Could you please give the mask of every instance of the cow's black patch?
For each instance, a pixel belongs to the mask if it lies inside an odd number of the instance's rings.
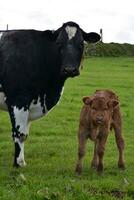
[[[0,92],[3,92],[3,89],[1,84],[0,87]]]
[[[15,152],[14,165],[15,167],[19,167],[18,162],[17,164],[17,159],[19,156],[21,150],[19,145],[16,141],[15,143]]]
[[[45,113],[47,112],[45,105],[45,102],[46,94],[42,94],[40,97],[40,101],[42,109],[42,112]]]

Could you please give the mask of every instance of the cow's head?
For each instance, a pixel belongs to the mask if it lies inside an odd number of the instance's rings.
[[[89,33],[84,32],[79,26],[79,25],[73,22],[68,22],[64,24],[63,25],[63,26],[54,32],[54,33],[56,44],[59,50],[60,57],[61,63],[61,67],[60,72],[62,76],[67,77],[73,77],[79,75],[80,66],[83,54],[84,46],[84,41],[94,43],[100,40],[100,35],[97,35],[99,34],[93,32]]]
[[[84,97],[83,100],[84,104],[90,106],[90,113],[91,119],[94,125],[98,126],[99,125],[104,126],[102,125],[108,126],[109,123],[112,116],[112,113],[114,109],[118,106],[119,106],[119,102],[117,100],[111,99],[106,99],[102,97]]]

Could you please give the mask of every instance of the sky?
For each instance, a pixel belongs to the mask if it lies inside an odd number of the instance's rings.
[[[87,32],[98,32],[99,34],[101,27],[103,30],[103,41],[108,42],[129,43],[134,44],[134,0],[20,0],[22,1],[16,0],[4,0],[0,2],[0,30],[5,29],[8,23],[9,29],[28,29],[47,30],[45,29],[55,30],[59,28],[64,23],[68,21],[73,21],[79,24],[82,29]]]

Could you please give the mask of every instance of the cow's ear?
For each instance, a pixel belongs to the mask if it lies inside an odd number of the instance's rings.
[[[92,99],[90,97],[86,96],[87,97],[83,97],[83,99],[82,99],[85,105],[91,105]]]
[[[83,37],[85,41],[91,43],[95,43],[99,41],[100,39],[100,35],[94,32],[87,33],[82,30]]]
[[[58,29],[54,31],[53,32],[53,40],[55,40],[56,41],[60,33],[61,29],[60,27],[59,29]]]
[[[49,30],[45,30],[43,33],[43,37],[44,35],[47,39],[52,40],[53,38],[53,31]]]
[[[53,31],[55,30],[47,30],[43,32],[44,36],[48,38],[46,39],[52,40],[50,41],[55,41],[57,38],[59,34],[60,30],[61,29],[56,29],[58,30]]]
[[[113,110],[114,109],[119,106],[119,101],[115,100],[111,99],[113,100],[108,101],[108,104],[110,108],[112,105]]]

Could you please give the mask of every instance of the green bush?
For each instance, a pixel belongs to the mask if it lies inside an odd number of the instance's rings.
[[[87,44],[85,47],[85,56],[110,56],[108,57],[112,56],[114,57],[125,56],[134,56],[134,45],[125,43],[124,44],[114,43],[106,43],[100,42],[96,44]]]

